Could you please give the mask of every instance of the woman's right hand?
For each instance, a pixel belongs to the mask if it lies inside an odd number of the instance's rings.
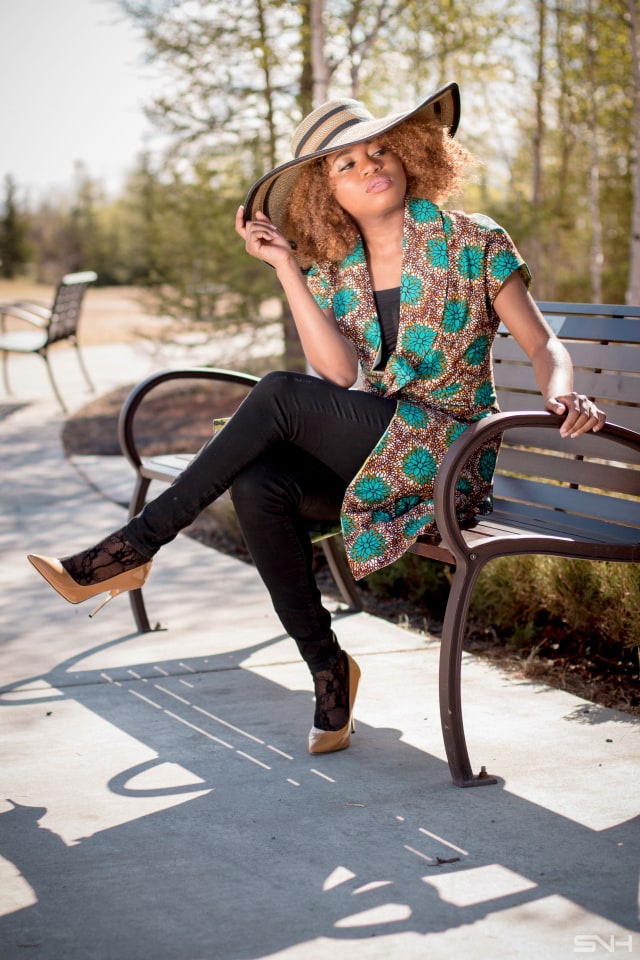
[[[292,247],[282,235],[276,226],[260,211],[256,211],[256,219],[245,223],[244,216],[244,207],[240,206],[237,212],[235,224],[236,232],[244,239],[246,251],[251,255],[276,268],[294,260]]]
[[[311,367],[321,377],[348,388],[355,383],[358,373],[358,359],[354,345],[340,332],[332,308],[320,308],[309,290],[304,276],[296,260],[291,246],[272,222],[261,212],[256,213],[255,219],[244,223],[244,209],[241,205],[236,215],[236,231],[244,239],[247,252],[253,256],[274,267],[292,313],[305,355]]]

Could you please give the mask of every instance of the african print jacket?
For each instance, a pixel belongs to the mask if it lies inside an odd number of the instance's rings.
[[[383,370],[375,370],[380,358],[382,335],[361,240],[343,261],[314,264],[307,275],[308,286],[321,308],[332,306],[341,331],[356,346],[362,371],[361,389],[398,400],[396,411],[386,431],[348,487],[343,504],[341,520],[348,561],[357,580],[399,558],[421,534],[435,534],[433,488],[437,469],[449,446],[469,424],[497,410],[490,349],[499,323],[492,303],[506,279],[519,269],[528,286],[530,273],[507,233],[488,217],[444,211],[427,200],[408,199],[405,210],[399,327],[396,347]],[[465,466],[456,488],[456,505],[460,523],[491,510],[491,486],[499,442],[493,442],[481,448]]]

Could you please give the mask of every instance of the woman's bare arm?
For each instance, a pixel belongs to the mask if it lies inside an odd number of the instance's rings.
[[[495,299],[494,306],[499,316],[531,361],[536,379],[548,410],[561,415],[566,413],[560,431],[561,435],[574,437],[591,430],[598,431],[605,422],[606,416],[588,397],[573,390],[573,365],[569,353],[550,328],[526,288],[519,274],[515,274],[507,280]]]
[[[324,310],[319,307],[309,290],[289,244],[267,217],[258,211],[255,220],[244,224],[244,208],[240,207],[236,216],[236,230],[245,241],[246,250],[251,255],[274,267],[290,307],[306,358],[313,369],[318,375],[339,385],[349,387],[355,383],[358,373],[358,360],[355,348],[341,333],[331,309]]]

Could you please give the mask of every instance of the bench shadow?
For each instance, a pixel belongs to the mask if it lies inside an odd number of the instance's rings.
[[[31,403],[22,401],[18,402],[12,401],[0,401],[0,420],[8,418],[13,414],[29,406]]]
[[[120,769],[105,785],[112,796],[132,803],[127,820],[69,843],[43,824],[48,808],[13,797],[0,817],[0,855],[12,864],[33,893],[30,904],[0,918],[1,956],[8,960],[36,947],[40,958],[83,960],[89,956],[175,958],[259,958],[325,937],[332,953],[338,943],[410,933],[424,935],[463,927],[505,911],[557,897],[608,922],[635,929],[637,914],[638,817],[599,832],[510,793],[501,786],[462,791],[451,785],[446,763],[402,741],[400,731],[360,725],[349,751],[313,758],[305,752],[305,736],[312,709],[311,692],[282,686],[242,663],[282,638],[278,636],[255,646],[222,654],[130,664],[113,669],[82,670],[82,661],[122,641],[112,641],[56,666],[48,675],[26,679],[0,690],[0,704],[15,709],[73,701],[149,749],[155,757]],[[164,808],[140,816],[138,803],[151,797],[166,801]],[[59,744],[56,769],[79,748],[74,741]],[[94,775],[104,745],[95,742],[86,777]],[[79,728],[78,740],[87,751],[87,735]]]

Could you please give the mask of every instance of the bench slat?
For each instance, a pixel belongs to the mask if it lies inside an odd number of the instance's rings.
[[[495,364],[494,371],[494,378],[496,385],[499,390],[510,390],[514,389],[518,390],[535,392],[537,395],[538,406],[541,406],[541,396],[534,375],[532,367],[527,364],[505,363]]]
[[[545,554],[545,540],[554,541],[562,539],[567,541],[567,554],[572,555],[571,544],[603,544],[623,548],[636,546],[636,552],[640,544],[640,540],[630,540],[628,533],[629,529],[612,524],[600,524],[596,521],[574,516],[570,517],[571,523],[558,522],[558,513],[542,507],[536,517],[525,512],[517,513],[509,503],[504,510],[498,501],[490,521],[481,521],[477,528],[463,532],[463,536],[470,549],[477,549],[485,541],[511,537],[517,539],[524,536],[541,539],[540,549],[535,552]],[[517,543],[513,552],[517,553]]]
[[[594,342],[573,342],[564,342],[578,371],[584,368],[588,370],[599,369],[605,371],[619,371],[640,374],[640,346],[629,345],[621,346],[617,344]],[[492,352],[498,368],[505,362],[519,362],[526,366],[529,362],[518,343],[510,336],[498,336],[494,341]]]
[[[636,345],[640,343],[640,325],[637,318],[615,318],[569,314],[561,315],[544,314],[546,321],[559,338],[565,341],[587,341]],[[503,323],[498,326],[498,335],[505,335],[510,333]]]
[[[601,373],[592,371],[583,370],[575,371],[575,389],[593,398],[597,398],[604,405],[609,400],[615,400],[619,402],[640,403],[640,377],[625,376],[621,373]]]
[[[635,378],[618,373],[597,373],[593,371],[575,370],[575,390],[597,399],[604,405],[611,399],[621,402],[636,403],[640,402],[640,377]],[[536,391],[538,403],[540,403],[540,395],[532,368],[525,364],[500,363],[494,367],[494,379],[499,389],[518,389]]]
[[[539,393],[530,393],[504,389],[498,386],[496,390],[497,398],[500,409],[504,411],[540,411],[544,409],[543,401]],[[606,407],[609,421],[636,431],[640,426],[640,405],[620,404],[608,400],[602,402]]]
[[[511,446],[504,443],[500,451],[497,468],[499,474],[519,474],[532,477],[544,477],[551,480],[579,486],[598,489],[612,493],[640,496],[640,470],[634,471],[626,467],[597,463],[569,456],[561,457]]]
[[[519,428],[509,431],[509,443],[537,449],[541,448],[565,453],[569,452],[575,456],[583,456],[589,459],[594,459],[640,465],[640,451],[613,443],[608,439],[592,434],[571,439],[561,437],[559,431],[547,430],[543,438],[540,431],[533,428]],[[637,419],[630,416],[629,420],[635,419],[635,423],[624,423],[623,418],[618,416],[620,411],[616,409],[612,420],[620,425],[634,429],[637,425]],[[529,409],[536,410],[540,408],[533,406]]]
[[[603,316],[616,318],[621,316],[640,318],[640,305],[614,304],[601,304],[555,301],[537,301],[537,305],[543,314],[547,313],[564,315],[568,313]]]
[[[615,547],[631,546],[628,533],[629,528],[573,516],[569,516],[567,523],[559,522],[558,517],[565,516],[547,508],[540,508],[536,517],[526,512],[525,508],[513,503],[496,500],[493,513],[488,517],[479,519],[473,527],[461,532],[469,550],[477,549],[488,541],[507,539],[518,540],[524,536],[541,539],[539,552],[544,553],[545,541],[556,543],[560,538],[567,541],[567,554],[571,554],[571,544],[597,544],[602,543]],[[421,556],[444,561],[455,565],[455,559],[443,544],[419,539],[409,551]],[[640,540],[631,543],[640,544]]]
[[[591,316],[584,313],[576,314],[550,314],[543,311],[544,316],[552,330],[563,340],[573,340],[582,341],[587,340],[636,344],[640,344],[640,325],[636,316],[628,317]],[[502,325],[502,331],[507,329]]]
[[[576,370],[597,370],[635,374],[640,374],[640,345],[626,344],[622,346],[614,344],[582,344],[565,341]]]
[[[583,517],[604,520],[630,527],[638,532],[637,539],[640,539],[640,501],[612,498],[605,495],[535,481],[517,477],[499,475],[495,477],[494,488],[496,497],[502,500],[515,501],[537,507],[548,507],[566,514],[575,514]],[[564,517],[561,522],[566,522]]]
[[[140,469],[140,473],[145,477],[149,479],[164,480],[170,482],[183,471],[192,459],[194,455],[184,454],[168,454],[164,455],[157,455],[151,458],[143,458]]]

